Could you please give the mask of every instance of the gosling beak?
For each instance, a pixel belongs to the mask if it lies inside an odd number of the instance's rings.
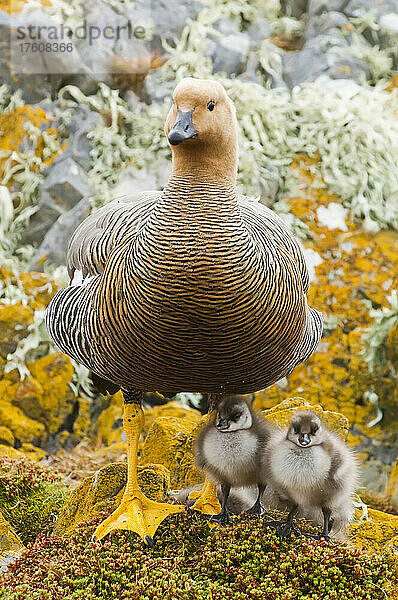
[[[225,430],[229,429],[229,423],[228,419],[227,419],[223,418],[225,419],[220,419],[217,424],[217,429],[222,431]]]
[[[309,435],[306,433],[302,434],[301,434],[298,439],[300,445],[302,446],[306,446],[310,444],[311,443],[311,439]]]
[[[174,124],[169,133],[168,138],[171,145],[178,145],[184,141],[191,138],[195,137],[198,133],[194,126],[192,116],[193,110],[185,112],[178,110],[176,119]]]

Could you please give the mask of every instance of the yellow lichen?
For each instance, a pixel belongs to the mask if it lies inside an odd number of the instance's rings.
[[[350,541],[356,546],[361,548],[379,552],[384,552],[386,545],[390,543],[392,539],[398,536],[398,516],[372,509],[368,509],[368,513],[371,520],[367,521],[352,523],[350,530]]]
[[[7,355],[14,352],[19,341],[26,336],[28,326],[33,323],[33,312],[32,308],[23,306],[22,302],[17,302],[14,304],[0,304],[0,354],[7,359]]]
[[[43,396],[37,395],[37,401],[40,406],[40,413],[36,418],[40,419],[46,426],[49,433],[52,434],[57,432],[67,416],[72,412],[76,399],[72,390],[69,385],[72,379],[73,371],[73,367],[69,358],[65,355],[61,353],[53,353],[27,364],[32,376],[41,387]]]
[[[170,471],[171,484],[173,488],[181,487],[201,482],[204,476],[194,466],[193,441],[198,431],[199,426],[192,422],[172,417],[158,417],[152,424],[144,443],[142,450],[141,463],[156,463],[164,465]]]
[[[320,405],[312,405],[303,398],[289,398],[272,408],[262,412],[263,416],[269,420],[272,424],[285,429],[288,425],[294,412],[301,410],[312,410],[323,419],[328,427],[333,431],[339,433],[342,437],[346,438],[348,433],[349,423],[348,419],[344,415],[331,411],[324,411]]]
[[[0,443],[12,446],[14,446],[15,440],[14,436],[12,432],[9,428],[2,425],[0,425]]]
[[[115,509],[120,503],[123,493],[127,476],[127,464],[112,464],[102,468],[93,475],[85,479],[70,495],[58,518],[55,531],[57,535],[69,535],[76,527],[80,523],[88,520],[106,508]],[[160,501],[164,499],[170,487],[169,471],[162,465],[150,464],[152,465],[138,466],[138,482],[143,492],[151,499]]]
[[[47,275],[42,273],[34,272],[28,272],[19,274],[19,279],[22,284],[23,289],[26,295],[32,298],[31,302],[28,305],[36,309],[46,307],[49,303],[60,287],[60,285],[58,284]]]
[[[26,135],[25,123],[30,122],[34,127],[38,127],[43,123],[48,123],[49,121],[46,116],[46,112],[41,107],[33,107],[27,104],[23,106],[17,107],[12,111],[5,112],[0,115],[0,130],[2,133],[0,140],[0,149],[4,151],[0,160],[0,177],[4,177],[5,167],[9,168],[13,165],[9,165],[7,161],[11,156],[13,152],[20,154],[19,149],[21,143]]]
[[[29,0],[0,0],[0,9],[6,12],[11,15],[15,15],[22,11],[24,7],[28,4]],[[52,5],[51,0],[39,0],[40,4],[47,7],[51,7]]]
[[[91,401],[86,398],[80,397],[77,399],[78,407],[78,414],[73,424],[73,436],[76,441],[78,441],[88,434],[91,422],[91,417],[90,413]]]
[[[13,383],[7,379],[0,380],[0,421],[2,425],[9,428],[17,440],[21,442],[33,442],[40,443],[44,441],[46,437],[45,429],[44,425],[26,416],[19,407],[12,404],[12,400],[15,396],[15,391],[18,384]]]

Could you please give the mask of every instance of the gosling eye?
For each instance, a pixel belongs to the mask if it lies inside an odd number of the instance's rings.
[[[215,102],[212,100],[208,103],[207,107],[209,111],[213,111],[213,110],[215,106]]]
[[[241,413],[233,413],[231,416],[231,420],[235,421],[235,422],[241,417]]]
[[[315,435],[317,432],[318,431],[318,427],[316,426],[312,426],[311,429],[311,435]]]
[[[293,430],[294,434],[298,435],[300,432],[300,431],[299,427],[293,427]]]

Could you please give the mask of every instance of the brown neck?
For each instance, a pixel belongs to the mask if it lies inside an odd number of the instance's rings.
[[[193,141],[189,145],[185,145],[178,146],[172,149],[173,155],[173,164],[171,178],[176,177],[189,178],[193,180],[218,182],[235,187],[236,183],[237,167],[237,148],[233,143],[229,149],[221,146],[218,148],[200,145],[197,141]]]

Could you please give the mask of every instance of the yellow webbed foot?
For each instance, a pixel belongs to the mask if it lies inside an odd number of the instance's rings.
[[[221,506],[218,500],[217,495],[217,491],[216,486],[206,479],[202,489],[198,491],[192,491],[189,495],[189,499],[196,499],[196,501],[191,508],[200,512],[207,515],[212,515],[217,514],[221,512]]]
[[[138,534],[147,545],[153,546],[153,537],[160,523],[169,515],[184,511],[184,506],[157,502],[148,499],[141,491],[138,490],[133,492],[124,494],[120,506],[106,519],[100,524],[94,534],[93,539],[100,540],[112,531],[117,529],[133,531]]]

